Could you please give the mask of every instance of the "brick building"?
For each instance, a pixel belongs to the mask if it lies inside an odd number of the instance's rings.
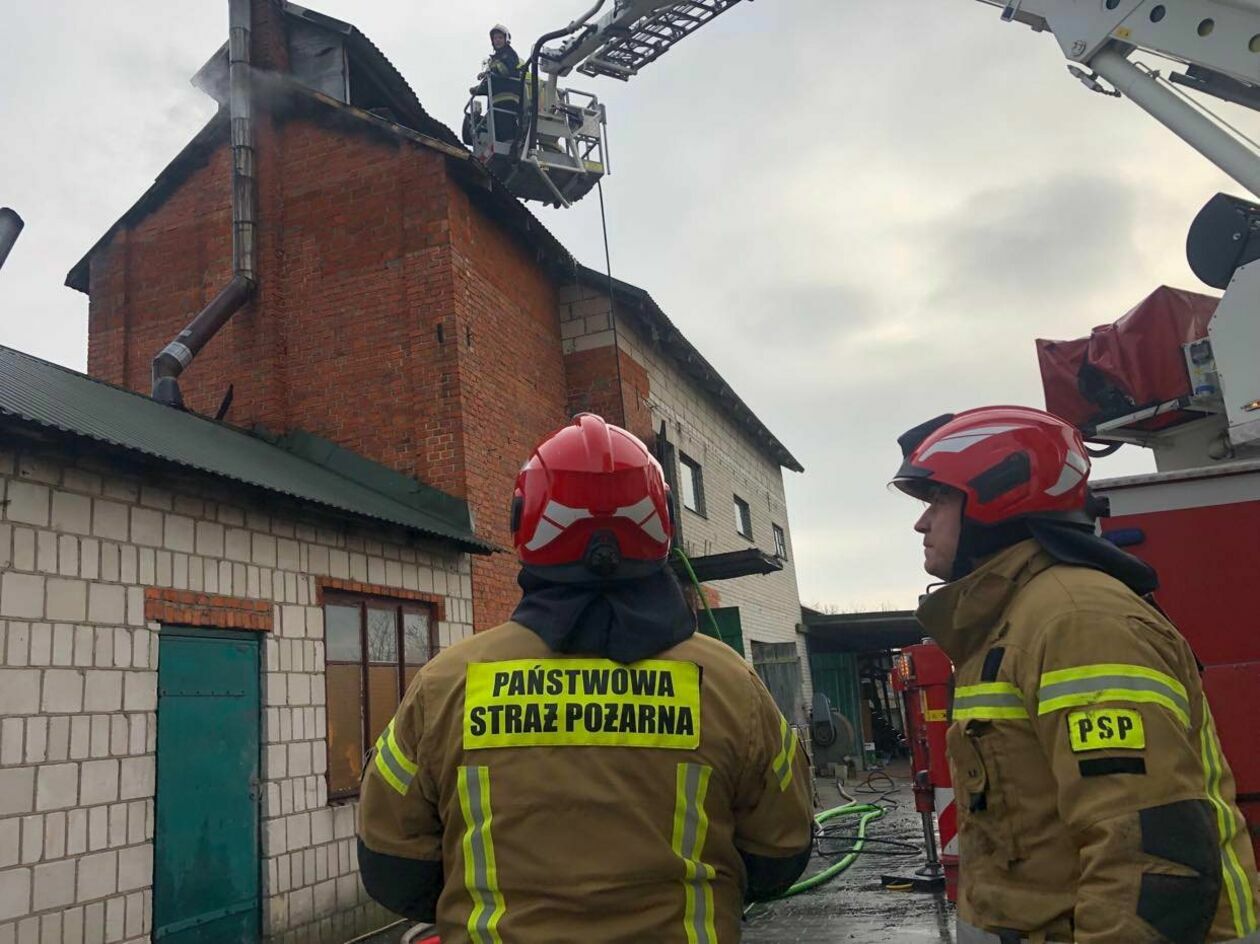
[[[260,766],[230,800],[259,810],[255,857],[258,888],[224,907],[259,916],[267,941],[339,941],[384,919],[361,895],[349,842],[360,759],[417,667],[435,650],[506,618],[518,597],[507,525],[507,505],[518,466],[534,442],[579,410],[596,410],[652,443],[675,489],[682,544],[695,559],[724,636],[757,665],[786,712],[797,716],[811,689],[797,634],[799,608],[781,471],[801,466],[642,290],[587,270],[428,113],[384,55],[354,27],[279,0],[253,0],[259,289],[180,378],[189,414],[150,401],[150,362],[232,275],[230,122],[222,109],[71,271],[66,284],[89,295],[89,373],[95,381],[0,348],[0,674],[0,840],[0,931],[0,943],[135,941],[182,921],[161,904],[164,860],[189,836],[163,838],[161,762],[163,696],[257,697]],[[158,661],[177,672],[184,646],[216,644],[258,662],[254,685],[163,681]],[[221,49],[194,80],[222,101],[227,66]],[[55,405],[78,404],[72,416],[46,413]]]
[[[306,436],[275,444],[4,348],[0,348],[0,940],[8,944],[140,944],[161,930],[161,940],[253,941],[260,924],[269,941],[339,942],[391,920],[362,893],[354,850],[354,793],[364,748],[393,713],[406,682],[433,652],[471,634],[471,560],[490,548],[471,534],[464,504]]]

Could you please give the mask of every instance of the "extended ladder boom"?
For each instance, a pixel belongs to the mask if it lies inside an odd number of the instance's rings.
[[[1023,22],[1035,29],[1051,31],[1069,60],[1087,64],[1112,40],[1194,66],[1197,73],[1212,73],[1250,87],[1260,105],[1260,0],[1100,0],[1091,3],[1080,0],[980,0],[1003,9],[1003,19]]]
[[[559,76],[569,75],[574,69],[589,76],[608,76],[626,81],[670,50],[673,46],[740,2],[735,0],[617,0],[612,10],[558,47],[543,50],[540,59],[542,71]]]
[[[1161,80],[1159,73],[1128,61],[1136,49],[1190,65],[1186,74],[1169,75],[1169,81],[1260,110],[1260,0],[1067,0],[980,0],[989,5],[1002,8],[1002,18],[1052,33],[1067,58],[1094,70],[1095,76],[1074,72],[1090,87],[1101,91],[1095,80],[1100,76],[1252,192],[1260,196],[1260,155],[1253,143]]]

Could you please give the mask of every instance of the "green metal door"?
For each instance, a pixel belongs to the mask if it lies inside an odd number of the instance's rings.
[[[745,656],[739,607],[719,607],[711,610],[717,629],[716,638],[729,645],[742,656]],[[713,625],[708,619],[702,616],[700,623],[703,632],[707,635],[714,636]]]
[[[833,708],[841,713],[851,723],[859,743],[863,740],[863,731],[857,657],[850,653],[812,653],[809,659],[814,690],[826,694]]]
[[[239,632],[164,627],[160,635],[153,933],[154,944],[223,944],[227,942],[254,942],[260,939],[260,864],[258,799],[260,739],[259,638]]]

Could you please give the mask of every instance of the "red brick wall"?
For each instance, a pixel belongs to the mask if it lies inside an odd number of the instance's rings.
[[[627,352],[609,346],[571,352],[564,357],[567,391],[567,408],[570,415],[582,412],[595,412],[610,422],[623,426],[650,444],[654,433],[648,401],[650,378],[645,368]]]
[[[274,126],[262,119],[258,127],[259,292],[206,347],[180,381],[189,408],[212,414],[230,383],[236,388],[229,422],[284,431],[300,427],[462,497],[465,485],[456,425],[459,409],[453,275],[446,217],[448,198],[444,158],[419,146],[330,130],[305,119]],[[225,142],[206,167],[193,174],[160,208],[130,229],[124,229],[91,261],[89,373],[148,394],[151,359],[229,279],[231,251],[228,150]]]
[[[537,440],[566,420],[566,388],[554,284],[522,243],[475,205],[449,177],[443,155],[407,142],[329,127],[305,117],[275,123],[265,114],[258,120],[259,291],[199,356],[180,381],[189,408],[212,414],[230,383],[236,394],[228,420],[237,425],[312,432],[471,502],[480,535],[508,547],[507,509],[516,472]],[[228,151],[226,142],[157,209],[130,229],[124,228],[91,262],[89,372],[148,394],[151,359],[229,279],[231,250]],[[474,618],[479,629],[505,619],[518,597],[513,556],[499,555],[474,565]]]
[[[526,248],[451,184],[451,232],[457,288],[455,304],[459,329],[460,367],[468,496],[477,516],[479,534],[510,549],[509,506],[516,475],[538,440],[566,422],[566,387],[555,285]],[[508,618],[520,595],[515,579],[518,568],[513,554],[474,559],[473,572],[474,617],[477,630],[491,627]]]
[[[646,369],[626,351],[620,349],[618,353],[624,411],[622,425],[651,446],[655,435],[649,404],[650,379]]]
[[[276,118],[260,108],[256,113],[259,289],[180,378],[185,401],[196,412],[213,413],[230,384],[235,388],[229,422],[279,431],[307,430],[469,501],[481,536],[508,547],[507,510],[515,474],[537,440],[566,420],[566,387],[554,284],[530,250],[473,202],[448,174],[445,156],[406,141],[309,117]],[[146,217],[120,231],[91,261],[89,373],[148,394],[152,358],[231,278],[230,152],[224,134],[217,150]],[[474,562],[475,625],[481,630],[506,618],[518,597],[515,558],[508,553]],[[284,69],[287,58],[275,0],[253,0],[254,56],[259,68]]]
[[[618,425],[624,425],[621,391],[618,386],[615,347],[607,346],[572,352],[564,356],[567,391],[567,409],[570,415],[582,412],[593,412]]]
[[[158,209],[131,228],[123,228],[90,261],[89,344],[89,374],[149,394],[151,359],[222,287],[231,276],[230,153],[225,143]],[[213,410],[224,391],[220,387],[193,401],[196,408]],[[249,308],[235,316],[238,323],[252,316]],[[215,344],[224,347],[222,337]]]
[[[274,604],[263,601],[189,591],[149,587],[145,589],[145,619],[154,622],[178,625],[271,632],[274,627]]]

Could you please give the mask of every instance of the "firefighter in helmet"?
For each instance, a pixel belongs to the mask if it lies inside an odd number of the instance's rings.
[[[955,663],[956,676],[947,750],[959,809],[960,866],[959,941],[1167,944],[1260,940],[1257,930],[1257,878],[1252,849],[1191,648],[1148,596],[1158,585],[1152,568],[1094,534],[1100,507],[1088,488],[1089,458],[1078,430],[1049,413],[1021,407],[990,407],[936,418],[900,436],[904,460],[893,484],[928,504],[914,529],[923,535],[926,571],[946,582],[920,605],[919,620]]]
[[[523,94],[522,64],[519,56],[512,46],[510,30],[501,23],[492,27],[489,34],[492,50],[480,77],[480,84],[471,90],[474,95],[483,94],[488,96],[493,114],[496,141],[511,142],[516,138]]]
[[[443,943],[595,941],[738,941],[743,904],[782,893],[803,871],[812,847],[811,785],[805,752],[758,677],[734,650],[700,634],[668,562],[672,529],[670,498],[661,467],[638,438],[590,413],[543,440],[517,477],[511,521],[524,595],[510,621],[446,649],[421,670],[376,746],[362,782],[358,846],[362,880],[370,895],[400,916],[437,923]]]

